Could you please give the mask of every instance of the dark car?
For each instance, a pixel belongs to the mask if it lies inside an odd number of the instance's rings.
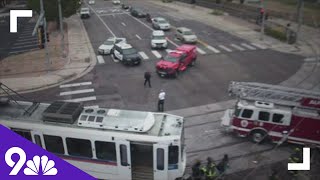
[[[114,59],[116,59],[120,60],[123,64],[128,65],[139,65],[141,62],[141,58],[138,53],[136,49],[131,46],[130,44],[123,43],[119,43],[114,46],[113,54],[111,54]]]
[[[140,9],[134,8],[132,8],[131,11],[131,15],[135,17],[141,18],[145,18],[147,14],[148,13],[146,13]]]
[[[130,8],[130,6],[125,4],[121,4],[121,8],[126,10]]]

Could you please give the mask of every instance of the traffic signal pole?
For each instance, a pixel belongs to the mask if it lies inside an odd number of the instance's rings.
[[[42,14],[44,14],[43,19],[42,23],[43,21],[44,32],[45,41],[44,43],[45,53],[47,67],[47,71],[49,74],[50,68],[50,61],[49,54],[47,46],[47,25],[46,21],[44,8],[43,1],[44,0],[40,0],[41,15]]]

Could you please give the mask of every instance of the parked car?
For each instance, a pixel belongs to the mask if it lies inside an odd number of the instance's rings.
[[[95,4],[95,0],[89,0],[88,3],[90,5],[91,5]]]
[[[98,53],[104,55],[113,53],[112,52],[115,44],[122,42],[126,43],[126,39],[124,38],[111,37],[109,38],[105,41],[104,42],[104,43],[100,45],[98,49]]]
[[[196,46],[192,45],[186,45],[186,44],[179,47],[175,50],[170,52],[156,64],[156,71],[161,77],[170,76],[177,77],[179,73],[180,72],[186,70],[188,66],[194,66],[197,58],[197,55]]]
[[[147,13],[141,10],[142,9],[132,8],[131,11],[131,15],[135,17],[141,18],[145,18]]]
[[[90,16],[90,12],[89,8],[81,8],[80,13],[80,17],[83,18],[89,18]]]
[[[141,58],[138,53],[136,49],[131,46],[130,44],[124,43],[123,42],[115,45],[114,48],[112,56],[115,60],[116,59],[120,60],[123,64],[128,65],[137,65],[141,63]]]
[[[167,20],[161,17],[155,17],[157,18],[153,18],[151,19],[153,28],[155,29],[164,30],[170,30],[171,26]]]
[[[178,27],[176,30],[175,37],[184,43],[196,43],[197,41],[197,37],[190,29],[183,27]]]
[[[154,48],[167,48],[168,44],[167,40],[165,36],[165,33],[161,30],[156,30],[152,32],[151,41],[151,47]]]
[[[111,2],[115,5],[120,5],[121,4],[120,0],[114,0]]]

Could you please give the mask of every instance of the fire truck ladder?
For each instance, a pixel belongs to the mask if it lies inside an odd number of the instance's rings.
[[[318,92],[293,88],[284,87],[284,86],[264,84],[263,83],[247,82],[238,82],[232,81],[229,85],[228,91],[230,96],[235,96],[238,98],[255,101],[271,102],[276,104],[292,106],[296,107],[300,105],[302,98],[309,98],[320,99],[320,92]]]

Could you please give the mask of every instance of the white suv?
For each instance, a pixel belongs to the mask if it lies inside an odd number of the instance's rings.
[[[104,43],[100,45],[98,49],[98,53],[103,55],[110,54],[111,54],[115,44],[122,42],[127,43],[126,38],[119,38],[115,37],[111,37],[107,39]]]
[[[151,43],[151,47],[154,48],[167,48],[168,44],[167,40],[163,31],[161,30],[156,30],[152,32]]]
[[[184,27],[180,27],[176,29],[175,37],[184,43],[196,43],[197,41],[197,36],[189,29]]]

